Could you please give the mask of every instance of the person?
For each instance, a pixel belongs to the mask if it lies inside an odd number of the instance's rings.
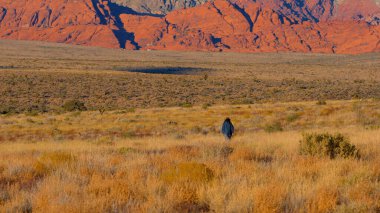
[[[234,127],[232,123],[230,118],[226,118],[222,126],[221,131],[222,133],[228,141],[231,139],[234,133]]]

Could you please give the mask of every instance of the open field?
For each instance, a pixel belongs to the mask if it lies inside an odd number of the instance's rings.
[[[0,212],[261,212],[380,212],[380,54],[357,55],[263,54],[157,52],[134,52],[33,42],[0,41]],[[312,155],[302,152],[300,140],[308,133],[326,133],[342,133],[360,154],[346,158]],[[226,117],[231,117],[237,132],[231,142],[227,142],[219,132],[221,124]]]
[[[376,100],[361,101],[336,101],[321,105],[311,102],[225,106],[177,108],[138,109],[134,111],[110,111],[101,115],[98,111],[57,114],[51,113],[36,115],[4,115],[0,117],[1,140],[0,147],[0,209],[12,211],[85,212],[116,212],[120,211],[151,212],[205,212],[209,211],[226,212],[378,212],[380,208],[380,102]],[[303,132],[320,132],[343,133],[360,151],[361,159],[333,159],[301,155],[299,151],[299,142]],[[219,125],[225,116],[232,116],[238,133],[231,143],[227,143],[218,132]]]
[[[352,56],[341,55],[293,54],[286,53],[276,54],[197,53],[150,51],[152,52],[136,52],[32,42],[0,41],[0,104],[2,112],[47,111],[60,111],[66,101],[74,99],[83,101],[88,109],[116,109],[162,107],[187,105],[244,104],[291,101],[320,100],[345,100],[361,98],[380,98],[380,53]]]

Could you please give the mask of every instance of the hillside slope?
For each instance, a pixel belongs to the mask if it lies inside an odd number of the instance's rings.
[[[215,51],[256,52],[273,52],[284,51],[307,52],[336,53],[359,53],[380,51],[380,9],[378,0],[277,0],[217,0],[210,2],[197,1],[168,1],[170,10],[177,4],[183,4],[179,7],[190,7],[203,3],[199,6],[191,8],[172,11],[165,15],[159,15],[147,6],[145,11],[137,11],[125,6],[121,6],[108,0],[58,0],[53,2],[46,0],[5,0],[0,6],[0,38],[6,39],[37,40],[105,47],[149,50],[192,50]],[[144,5],[147,1],[127,1],[131,4]]]

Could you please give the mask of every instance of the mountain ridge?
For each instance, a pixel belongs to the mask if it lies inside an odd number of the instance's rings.
[[[333,0],[220,0],[209,1],[195,7],[171,11],[165,15],[134,10],[108,0],[57,0],[53,2],[49,0],[32,0],[26,5],[27,0],[3,0],[4,2],[0,7],[0,38],[5,39],[50,41],[54,42],[137,50],[189,50],[212,51],[257,52],[288,52],[353,53],[375,52],[380,51],[380,2],[376,0],[346,0],[338,2]]]

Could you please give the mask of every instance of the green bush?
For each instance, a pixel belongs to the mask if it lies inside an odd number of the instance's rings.
[[[320,134],[316,133],[312,133],[310,134],[303,134],[303,138],[300,142],[300,150],[301,154],[316,156],[329,156],[331,160],[337,157],[346,158],[359,158],[359,151],[354,145],[350,144],[349,139],[339,133],[334,135],[327,133]]]
[[[76,111],[86,111],[87,109],[84,103],[78,100],[71,100],[64,103],[63,108],[66,111],[71,111],[69,112]]]

